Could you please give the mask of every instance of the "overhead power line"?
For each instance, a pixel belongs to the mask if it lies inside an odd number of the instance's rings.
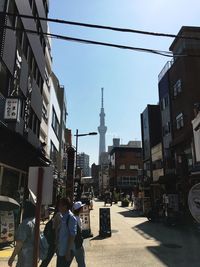
[[[196,40],[200,41],[200,37],[193,36],[177,35],[173,34],[161,33],[145,31],[138,30],[132,29],[115,27],[99,25],[95,24],[91,24],[78,22],[70,21],[58,19],[48,18],[40,17],[36,17],[28,15],[20,14],[16,14],[5,12],[0,12],[0,14],[2,14],[10,16],[17,16],[22,18],[33,19],[37,19],[50,22],[64,24],[78,26],[83,27],[94,28],[99,29],[116,31],[121,32],[133,33],[161,37],[175,38],[184,39]]]
[[[168,57],[171,57],[176,56],[171,53],[172,52],[166,51],[156,50],[152,49],[136,47],[122,45],[110,43],[101,42],[97,41],[90,40],[77,38],[71,37],[55,34],[49,33],[45,33],[43,32],[42,34],[48,37],[52,38],[59,39],[67,41],[76,42],[86,44],[90,44],[104,46],[130,50],[140,52],[146,52],[155,54]],[[22,29],[5,25],[4,28],[12,30],[26,32],[31,34],[35,34],[39,35],[40,33],[36,31],[27,29]],[[179,56],[188,56],[183,54],[182,54],[180,55],[176,55]]]

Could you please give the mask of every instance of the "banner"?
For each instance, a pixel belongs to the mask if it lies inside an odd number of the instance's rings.
[[[200,183],[199,183],[195,185],[194,185],[189,192],[188,199],[188,203],[190,211],[192,215],[199,224],[200,222]]]

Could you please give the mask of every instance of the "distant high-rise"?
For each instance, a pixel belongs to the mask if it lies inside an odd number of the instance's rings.
[[[88,155],[84,153],[79,153],[77,156],[77,167],[80,167],[82,170],[83,176],[90,176],[89,160],[89,155]]]
[[[105,120],[104,105],[103,106],[104,102],[104,99],[103,94],[104,88],[101,88],[101,104],[100,121],[100,126],[98,127],[98,131],[100,136],[99,141],[99,165],[100,163],[100,157],[101,153],[106,151],[105,146],[105,136],[107,129],[107,127],[105,125]]]

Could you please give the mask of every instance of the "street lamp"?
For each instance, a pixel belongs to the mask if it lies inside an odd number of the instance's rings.
[[[76,153],[75,151],[76,155],[76,159],[75,170],[75,181],[74,179],[75,183],[74,188],[76,188],[77,191],[78,183],[80,187],[80,180],[79,183],[76,179],[78,171],[77,173],[77,171],[78,167],[77,169],[77,163],[78,147],[78,138],[84,136],[97,135],[97,132],[92,132],[81,134],[78,133],[78,129],[77,128],[76,133],[74,136],[76,136]]]
[[[77,156],[78,152],[77,154],[78,148],[78,137],[87,136],[92,135],[96,135],[99,133],[95,132],[91,132],[84,134],[80,134],[78,133],[78,129],[76,129],[76,134],[73,136],[76,136],[76,160],[75,171],[77,168]]]

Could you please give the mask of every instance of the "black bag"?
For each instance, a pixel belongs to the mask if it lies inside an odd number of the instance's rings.
[[[49,245],[55,245],[55,230],[53,228],[53,221],[52,219],[48,221],[45,226],[44,231],[44,235]]]
[[[75,242],[75,248],[77,249],[81,248],[83,243],[83,239],[81,229],[79,225],[78,224],[77,222],[77,233],[75,237],[74,244]],[[68,216],[67,221],[67,226],[68,228],[68,224],[69,222],[70,216]]]
[[[77,233],[75,237],[75,242],[74,240],[76,249],[78,249],[82,247],[83,241],[82,233],[79,225],[78,224],[77,222]]]

